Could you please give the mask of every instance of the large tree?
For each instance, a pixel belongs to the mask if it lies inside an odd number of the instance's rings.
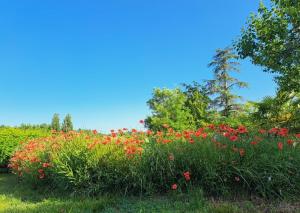
[[[191,113],[189,109],[185,105],[187,98],[181,90],[177,88],[178,89],[154,89],[153,96],[147,103],[150,108],[152,115],[146,118],[145,123],[148,128],[154,130],[161,130],[165,124],[166,124],[173,128],[177,130],[186,129],[190,129],[196,127]]]
[[[189,109],[195,123],[196,127],[198,127],[202,126],[210,121],[209,113],[209,107],[210,99],[206,93],[205,88],[204,86],[194,81],[192,84],[185,84],[187,83],[182,84],[183,88],[184,88],[183,93],[185,94],[186,98],[185,106]]]
[[[207,123],[209,118],[208,114],[208,108],[209,100],[208,96],[204,92],[202,86],[195,82],[191,84],[182,84],[183,88],[169,89],[155,89],[153,93],[153,97],[147,102],[150,108],[152,115],[146,118],[145,122],[147,127],[153,130],[159,130],[164,129],[164,124],[166,124],[173,128],[177,130],[191,129],[195,129]]]
[[[233,94],[232,90],[235,86],[240,88],[248,86],[247,84],[229,75],[231,71],[239,72],[238,66],[240,64],[237,62],[238,56],[233,53],[231,48],[227,48],[225,49],[217,49],[212,61],[208,66],[213,68],[214,80],[207,80],[206,90],[208,94],[212,96],[211,107],[218,111],[220,111],[223,116],[229,117],[232,112],[238,109],[238,104],[236,103],[237,99],[241,99],[241,96]]]
[[[58,131],[60,131],[60,123],[59,114],[55,113],[53,116],[51,124],[51,129]]]
[[[62,126],[62,130],[65,132],[71,131],[73,130],[73,126],[72,119],[70,114],[69,115],[68,113],[64,119]]]
[[[236,48],[241,58],[245,58],[249,57],[254,64],[259,65],[265,68],[264,70],[276,74],[275,78],[280,90],[291,92],[293,91],[298,92],[300,91],[300,0],[271,0],[271,7],[267,8],[263,3],[261,3],[257,14],[252,14],[246,26],[242,31],[241,37],[236,44]]]

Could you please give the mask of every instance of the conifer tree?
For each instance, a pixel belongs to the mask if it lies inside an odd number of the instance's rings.
[[[236,95],[232,93],[232,89],[235,87],[243,88],[248,86],[245,82],[242,82],[235,78],[230,76],[229,72],[234,71],[239,73],[239,69],[236,67],[240,64],[236,61],[239,57],[233,53],[231,48],[224,49],[217,49],[212,61],[208,66],[213,68],[214,80],[207,80],[206,89],[208,94],[212,96],[211,107],[214,109],[221,112],[222,116],[229,117],[232,112],[238,109],[238,104],[236,103],[237,99],[241,99],[241,96]]]

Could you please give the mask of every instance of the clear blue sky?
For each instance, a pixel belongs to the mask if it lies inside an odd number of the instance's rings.
[[[255,12],[260,0],[141,0],[111,0],[107,1],[95,0],[30,0],[22,1],[11,0],[0,2],[0,120],[0,124],[17,125],[21,123],[39,123],[50,122],[53,113],[58,112],[62,117],[71,112],[76,127],[104,130],[122,127],[137,127],[138,120],[143,119],[149,112],[146,102],[151,96],[152,89],[156,87],[166,87],[173,88],[184,82],[211,78],[211,73],[207,66],[216,49],[228,46],[239,34],[250,12]],[[252,65],[246,61],[242,61],[240,79],[249,82],[250,88],[238,92],[249,100],[259,100],[264,96],[274,94],[275,86],[270,75],[262,72],[260,68]]]

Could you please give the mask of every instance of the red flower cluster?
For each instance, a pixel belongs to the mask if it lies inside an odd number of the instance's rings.
[[[37,173],[39,179],[45,179],[50,167],[54,167],[50,157],[45,152],[50,151],[59,152],[64,143],[70,143],[77,140],[82,140],[87,143],[82,146],[86,147],[86,151],[91,153],[99,151],[104,146],[110,146],[119,150],[129,159],[135,158],[140,159],[144,152],[146,152],[148,144],[153,143],[159,146],[173,147],[172,143],[179,143],[178,150],[169,150],[164,156],[165,160],[175,161],[175,151],[180,152],[183,147],[193,148],[202,143],[210,143],[216,150],[221,149],[220,155],[229,152],[236,157],[235,161],[244,160],[247,155],[259,149],[263,144],[268,143],[267,138],[268,137],[277,142],[268,144],[283,153],[287,150],[295,148],[293,145],[299,143],[300,133],[291,135],[287,128],[273,128],[268,131],[263,129],[255,130],[255,135],[243,125],[237,128],[233,128],[227,125],[220,125],[218,126],[211,124],[206,127],[198,129],[194,131],[190,130],[176,131],[167,124],[165,124],[163,130],[155,132],[149,130],[141,131],[134,129],[130,131],[126,128],[115,130],[111,130],[109,134],[100,134],[95,130],[88,132],[87,131],[63,133],[54,131],[51,137],[36,139],[23,144],[20,150],[16,151],[10,162],[10,166],[16,174],[21,176],[28,173],[36,175]],[[186,171],[182,173],[185,181],[191,181],[191,171]],[[177,190],[177,184],[174,184],[170,187],[174,190]],[[141,119],[140,123],[145,123]]]

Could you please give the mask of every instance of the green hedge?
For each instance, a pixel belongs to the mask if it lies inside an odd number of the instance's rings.
[[[43,137],[49,135],[49,131],[41,129],[24,129],[8,127],[2,127],[4,128],[0,128],[0,168],[6,168],[9,160],[15,150],[19,144],[20,142],[39,137]]]

